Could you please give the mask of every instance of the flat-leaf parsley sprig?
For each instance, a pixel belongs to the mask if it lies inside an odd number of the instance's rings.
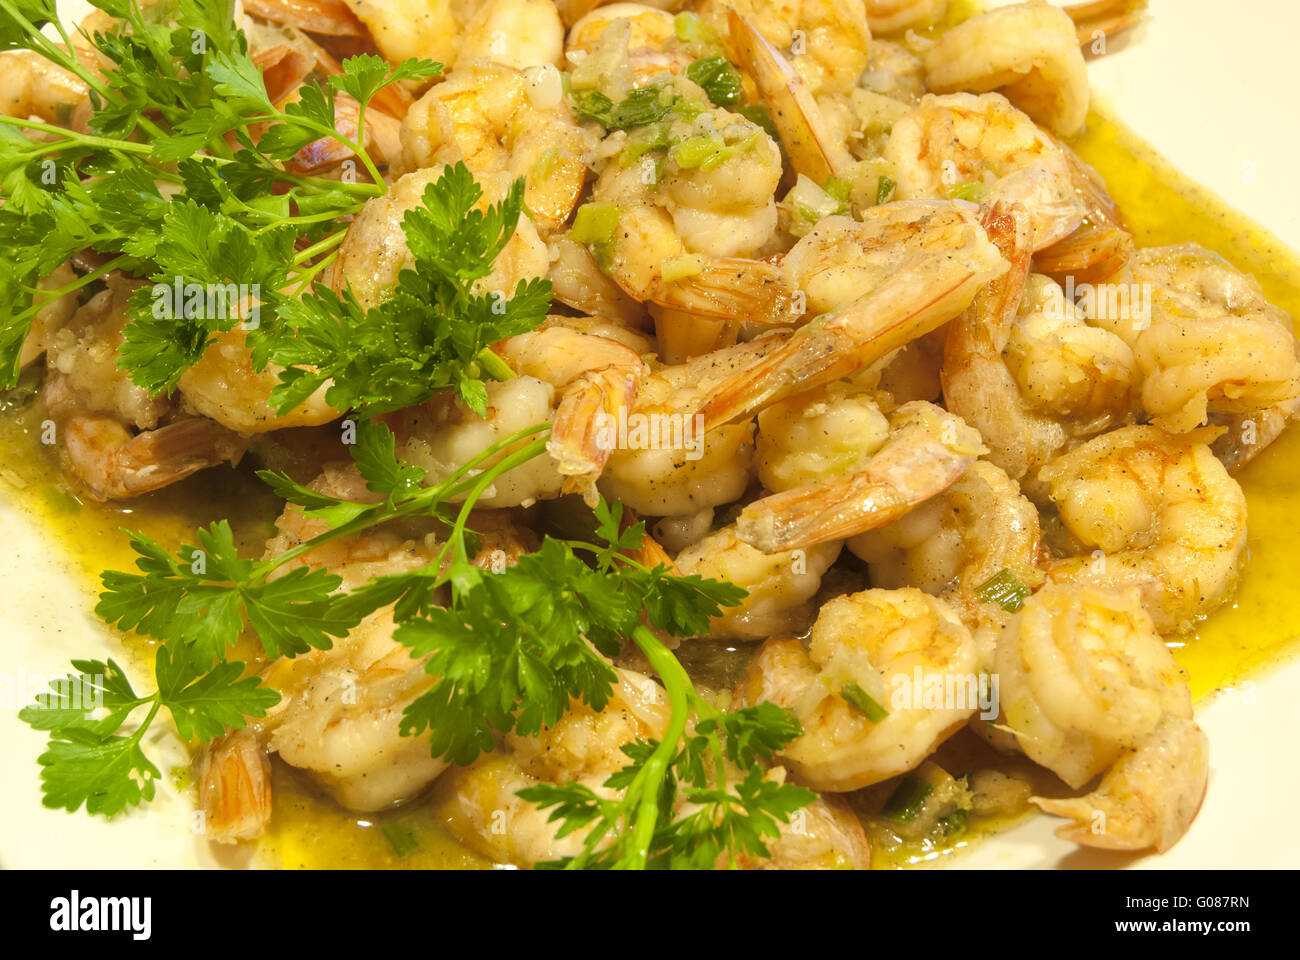
[[[101,0],[96,5],[117,20],[104,32],[81,36],[84,50],[78,55],[50,0],[0,0],[0,47],[32,51],[79,79],[88,89],[93,111],[85,132],[27,118],[0,116],[0,253],[0,388],[17,378],[20,350],[38,310],[118,269],[159,282],[257,285],[262,293],[257,328],[249,342],[276,337],[278,308],[312,285],[333,258],[351,218],[366,200],[388,190],[364,143],[364,111],[377,92],[402,80],[427,80],[442,71],[439,63],[411,59],[392,67],[370,54],[346,59],[339,75],[305,84],[282,108],[273,103],[227,0],[166,0],[143,9],[137,0]],[[217,333],[232,329],[243,317],[154,316],[147,290],[133,301],[118,362],[137,384],[155,392],[171,389]],[[336,179],[293,172],[290,161],[301,148],[318,139],[334,140],[351,152],[370,180]],[[37,282],[75,255],[88,250],[100,256],[102,264],[62,287],[41,291]],[[335,101],[342,94],[358,101],[357,133],[345,135],[335,124]],[[38,28],[52,23],[64,41],[52,42]]]

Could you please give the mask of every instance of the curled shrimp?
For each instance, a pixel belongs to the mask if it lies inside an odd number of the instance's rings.
[[[805,548],[816,544],[840,540],[892,523],[917,505],[948,488],[986,451],[978,434],[958,418],[931,404],[916,400],[900,407],[890,415],[888,440],[865,457],[860,451],[836,464],[836,469],[817,481],[768,496],[746,506],[736,521],[737,536],[767,553]]]
[[[397,283],[400,272],[414,261],[401,226],[405,213],[420,206],[426,188],[444,175],[445,167],[439,164],[401,176],[391,187],[386,195],[368,200],[350,226],[340,246],[331,281],[335,289],[349,287],[362,307],[369,308],[383,301]],[[475,291],[514,290],[520,280],[546,275],[549,265],[549,255],[530,220],[521,213],[513,236],[494,262],[492,274],[476,282]],[[484,196],[479,203],[485,205],[490,201]]]
[[[485,0],[473,3],[444,0],[344,0],[359,20],[365,24],[381,54],[392,63],[416,56],[437,60],[451,70],[463,60],[486,59],[519,68],[545,64],[558,65],[562,54],[564,27],[555,5],[547,0]]]
[[[944,228],[921,255],[910,259],[905,268],[881,280],[869,293],[813,320],[797,331],[759,363],[720,384],[705,397],[700,408],[708,427],[735,421],[777,401],[851,375],[902,346],[941,326],[963,311],[985,284],[1005,273],[1007,264],[974,218],[936,218]]]
[[[106,287],[70,314],[68,305],[52,304],[41,313],[47,373],[42,393],[46,408],[56,422],[62,457],[69,472],[93,500],[125,499],[157,490],[210,466],[238,460],[247,446],[247,440],[213,419],[185,415],[175,397],[151,394],[116,366],[116,355],[123,341],[127,302],[139,284],[118,274],[110,274]]]
[[[1208,778],[1207,738],[1193,720],[1190,694],[1181,673],[1134,590],[1112,591],[1087,586],[1048,584],[1026,602],[999,639],[996,658],[1004,720],[1025,753],[1076,789],[1104,770],[1106,774],[1093,792],[1075,799],[1030,798],[1040,809],[1075,821],[1057,831],[1059,836],[1082,844],[1112,849],[1168,849],[1186,832],[1200,805]]]
[[[406,707],[435,683],[423,664],[392,638],[395,626],[391,608],[375,612],[328,649],[273,661],[263,673],[263,683],[281,694],[281,701],[263,718],[250,718],[248,726],[206,746],[199,756],[199,794],[209,840],[226,843],[253,838],[262,832],[271,814],[271,791],[267,772],[270,753],[310,775],[345,808],[361,811],[385,810],[418,795],[448,767],[448,761],[430,754],[428,735],[402,736],[399,722]],[[430,565],[437,553],[433,537],[413,522],[411,528],[375,531],[339,538],[298,556],[303,566],[327,569],[340,576],[349,590],[376,576],[405,572]],[[477,511],[470,520],[482,543],[473,563],[488,569],[501,569],[537,545],[530,532],[517,527],[508,515]],[[289,506],[277,522],[277,535],[268,542],[266,556],[275,557],[330,529],[326,523]],[[328,468],[308,486],[317,492],[366,500],[375,499],[352,464]]]
[[[1066,445],[1069,436],[1092,433],[1125,419],[1131,412],[1130,398],[1136,374],[1131,351],[1113,334],[1085,325],[1050,281],[1030,281],[1030,220],[1021,208],[997,204],[984,215],[990,236],[1013,266],[1009,272],[982,290],[968,311],[949,327],[941,377],[947,407],[978,429],[991,451],[990,459],[1014,479],[1032,483],[1037,471]]]
[[[811,614],[809,603],[821,586],[823,576],[840,554],[841,542],[817,544],[806,550],[765,553],[739,539],[734,524],[711,533],[678,554],[675,562],[679,573],[726,581],[742,587],[749,592],[739,605],[729,608],[710,622],[709,636],[750,640],[765,639],[775,634],[797,634],[807,627]]]
[[[911,588],[893,591],[873,589],[827,601],[811,631],[808,649],[796,638],[775,638],[764,644],[736,686],[735,701],[739,707],[768,700],[795,712],[804,733],[780,752],[780,761],[813,789],[841,792],[862,788],[915,768],[974,713],[977,705],[940,704],[932,709],[922,707],[903,691],[919,677],[923,685],[943,684],[955,678],[974,678],[978,653],[971,633],[947,603]],[[873,720],[844,697],[863,703],[862,693],[887,712]]]
[[[618,49],[611,41],[622,40],[621,34],[626,30],[625,55],[618,66],[625,68],[630,76],[622,78],[624,83],[639,84],[664,74],[681,74],[696,58],[696,48],[678,38],[674,15],[668,12],[642,3],[621,2],[600,5],[583,16],[571,27],[566,42],[566,58],[572,62],[581,82],[582,73],[597,67],[606,69],[606,60],[613,60],[605,51]],[[607,47],[601,41],[608,34]],[[603,81],[607,83],[613,78],[607,77]]]
[[[705,431],[696,413],[701,397],[722,381],[761,360],[784,341],[779,337],[770,335],[708,353],[676,365],[655,367],[644,377],[628,422],[645,428],[638,433],[629,428],[625,442],[611,454],[598,486],[602,493],[648,516],[685,516],[737,500],[745,493],[753,474],[753,420],[730,424]]]
[[[501,198],[516,179],[525,178],[524,201],[542,237],[547,236],[567,220],[583,188],[587,169],[582,158],[588,146],[582,131],[570,118],[557,73],[531,75],[507,65],[483,61],[465,61],[442,83],[433,86],[406,114],[401,131],[403,173],[463,160],[492,200]]]
[[[929,88],[936,93],[999,91],[1032,119],[1062,137],[1070,138],[1082,131],[1089,107],[1090,93],[1086,67],[1071,18],[1064,11],[1041,0],[1033,0],[980,13],[948,31],[924,54]]]
[[[1033,251],[1044,249],[1070,235],[1083,221],[1088,209],[1076,187],[1076,173],[1062,146],[999,93],[924,96],[919,105],[895,123],[883,154],[895,171],[898,199],[977,197],[990,206],[1000,201],[1022,205],[1031,217]]]
[[[541,783],[579,782],[606,799],[616,799],[620,792],[605,785],[607,779],[627,762],[619,747],[639,739],[662,738],[671,713],[667,694],[650,676],[619,668],[611,700],[601,712],[577,700],[555,725],[533,736],[507,735],[502,749],[479,758],[474,764],[450,771],[437,785],[433,801],[452,833],[467,847],[496,862],[524,867],[581,853],[588,830],[580,829],[564,837],[556,836],[560,825],[550,820],[551,813],[517,796],[519,790]]]
[[[638,351],[606,337],[580,333],[560,325],[508,338],[496,348],[519,374],[544,379],[561,391],[547,448],[565,482],[562,493],[581,492],[593,507],[599,499],[594,487],[615,445],[611,432],[615,430],[621,412],[625,417],[635,402],[645,362]]]
[[[1151,300],[1146,310],[1113,317],[1108,309],[1096,322],[1131,342],[1142,376],[1141,403],[1157,425],[1173,431],[1189,430],[1206,423],[1211,414],[1247,414],[1300,398],[1300,351],[1292,332],[1291,317],[1267,301],[1257,280],[1239,271],[1218,256],[1194,244],[1140,250],[1131,260],[1131,277],[1136,290]]]
[[[1003,470],[981,459],[948,489],[887,526],[855,536],[846,543],[850,551],[868,564],[872,584],[885,588],[917,587],[950,603],[973,631],[984,624],[1004,624],[1010,614],[998,605],[981,600],[976,590],[1005,570],[1019,582],[1033,589],[1045,579],[1040,565],[1043,552],[1038,511]]]
[[[511,507],[551,499],[569,491],[593,497],[593,485],[617,445],[617,426],[636,399],[648,344],[630,331],[621,332],[624,342],[572,329],[557,320],[538,330],[502,341],[495,348],[520,374],[506,381],[487,382],[487,416],[479,416],[452,394],[437,394],[423,405],[402,410],[390,417],[400,456],[428,470],[429,482],[436,482],[498,441],[539,423],[553,422],[547,456],[532,459],[500,475],[479,501],[486,507]],[[491,462],[528,443],[524,439]]]
[[[593,187],[592,202],[617,208],[617,222],[608,243],[596,249],[605,272],[632,298],[693,315],[771,323],[788,321],[790,296],[775,265],[751,258],[768,244],[776,231],[777,213],[774,194],[782,173],[779,148],[760,127],[740,115],[718,108],[703,111],[689,121],[679,117],[666,121],[668,136],[678,144],[667,151],[660,174],[653,158],[643,152],[639,162],[624,163],[627,151],[608,161]]]
[[[1241,489],[1205,443],[1219,431],[1173,435],[1152,426],[1130,426],[1099,436],[1046,465],[1040,474],[1067,530],[1088,553],[1047,562],[1046,569],[1050,581],[1110,588],[1137,587],[1148,612],[1162,633],[1184,629],[1219,606],[1234,586],[1246,542],[1246,503]]]

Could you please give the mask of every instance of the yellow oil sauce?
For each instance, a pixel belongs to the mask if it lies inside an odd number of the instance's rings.
[[[228,517],[245,556],[259,553],[281,505],[247,469],[214,468],[167,489],[123,503],[98,504],[78,496],[63,477],[54,447],[40,442],[45,416],[38,399],[18,391],[0,399],[0,496],[41,522],[84,579],[88,605],[92,603],[101,569],[132,569],[135,557],[119,528],[140,530],[172,550],[192,540],[195,527]],[[1300,594],[1292,570],[1294,552],[1300,544],[1300,480],[1294,467],[1300,454],[1300,431],[1292,429],[1238,475],[1250,504],[1249,560],[1233,600],[1175,645],[1198,701],[1276,663],[1295,650],[1300,614]],[[1238,267],[1257,276],[1272,302],[1300,316],[1300,260],[1265,230],[1236,213],[1210,193],[1177,173],[1131,131],[1096,113],[1074,148],[1102,174],[1140,246],[1194,241],[1216,251]],[[255,848],[222,855],[230,862],[294,868],[365,867],[483,867],[486,861],[455,843],[430,804],[418,803],[373,817],[347,813],[279,764],[274,775],[275,811],[267,834]],[[944,859],[1010,822],[973,819],[969,831],[942,843],[902,844],[874,858],[879,867],[910,866]],[[140,673],[148,670],[152,660],[145,640],[123,637],[130,661]],[[416,847],[400,856],[383,827],[394,825]]]
[[[1293,652],[1300,629],[1300,583],[1294,575],[1294,554],[1300,543],[1300,479],[1295,468],[1300,461],[1300,430],[1292,427],[1237,475],[1248,499],[1248,559],[1233,601],[1198,626],[1193,635],[1176,641],[1176,656],[1189,674],[1193,696],[1199,701]],[[1230,208],[1209,191],[1176,171],[1132,131],[1094,111],[1074,149],[1101,174],[1140,248],[1193,241],[1217,253],[1258,279],[1270,301],[1300,318],[1300,258],[1265,229]]]

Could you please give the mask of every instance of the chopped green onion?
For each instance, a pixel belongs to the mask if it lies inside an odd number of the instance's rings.
[[[704,135],[692,137],[676,145],[671,152],[679,167],[686,169],[698,168],[711,169],[725,156],[726,144],[720,137]]]
[[[571,92],[570,97],[571,108],[580,119],[593,120],[610,129],[628,129],[663,120],[672,109],[679,98],[667,85],[659,84],[630,90],[625,99],[617,103],[598,91]]]
[[[394,822],[383,826],[381,831],[395,854],[399,857],[404,857],[419,849],[419,844],[410,828],[399,822]]]
[[[900,783],[882,809],[882,816],[899,823],[910,823],[916,816],[933,790],[933,784],[915,775],[907,775]]]
[[[966,831],[969,825],[969,819],[967,811],[962,809],[958,809],[939,819],[938,824],[944,835],[948,836]]]
[[[949,199],[977,202],[981,201],[988,193],[988,187],[981,181],[969,181],[949,187],[947,194]]]
[[[699,59],[689,65],[685,72],[686,77],[703,89],[711,102],[716,105],[727,107],[735,105],[739,100],[743,91],[742,79],[738,70],[722,56],[717,55]]]
[[[799,174],[795,185],[787,195],[784,202],[794,209],[802,219],[813,225],[824,217],[845,213],[843,204],[805,175]]]
[[[888,176],[881,176],[878,181],[876,196],[876,204],[880,205],[888,202],[892,199],[896,189],[896,182]]]
[[[839,201],[846,212],[851,194],[851,185],[847,180],[831,175],[827,180],[823,188],[828,195]]]
[[[674,142],[670,135],[668,123],[655,123],[642,128],[629,138],[620,155],[620,163],[624,166],[630,166],[648,152],[670,148]]]
[[[998,604],[1004,611],[1013,613],[1019,610],[1025,599],[1031,595],[1032,590],[1017,579],[1010,569],[1004,568],[987,581],[975,589],[975,595],[982,602]]]
[[[863,715],[873,724],[881,723],[890,713],[882,705],[863,690],[857,683],[850,681],[841,688],[840,695],[850,706]]]
[[[616,204],[591,202],[579,207],[570,231],[570,237],[577,242],[585,244],[603,244],[612,241],[618,228],[620,212]]]

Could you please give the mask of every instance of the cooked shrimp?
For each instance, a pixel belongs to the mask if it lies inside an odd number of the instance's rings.
[[[256,434],[290,427],[317,426],[337,419],[341,412],[324,400],[327,385],[323,385],[296,406],[282,414],[271,407],[270,400],[272,391],[278,383],[279,367],[271,365],[260,371],[253,369],[252,356],[243,331],[237,329],[214,336],[202,357],[180,377],[178,388],[184,410],[210,419],[234,431],[245,434]]]
[[[944,227],[942,235],[927,243],[924,255],[906,257],[907,267],[882,280],[864,296],[821,316],[798,330],[781,348],[767,355],[764,360],[711,390],[700,407],[708,427],[737,420],[786,397],[847,377],[909,342],[941,326],[966,308],[983,285],[1005,273],[1007,265],[978,222],[962,218],[936,218]],[[827,291],[835,291],[837,274],[830,273]],[[869,271],[848,278],[860,284]]]
[[[814,96],[847,93],[857,86],[857,79],[866,67],[871,34],[868,27],[863,0],[797,0],[793,2],[767,3],[756,0],[725,2],[721,0],[699,0],[697,10],[716,37],[736,39],[733,13],[749,23],[775,50],[791,50],[790,64]]]
[[[827,601],[812,629],[808,649],[798,639],[774,638],[762,647],[736,686],[735,699],[739,707],[768,700],[793,711],[801,723],[804,734],[781,751],[780,760],[813,789],[840,791],[856,790],[915,768],[974,713],[979,703],[939,703],[922,707],[922,690],[961,691],[973,681],[977,660],[976,645],[969,630],[947,604],[916,589],[886,590],[873,589]],[[875,723],[851,704],[844,695],[858,699],[863,692],[888,712]]]
[[[593,188],[592,201],[616,208],[617,223],[609,242],[596,249],[603,269],[630,297],[696,315],[770,322],[790,322],[789,297],[775,266],[749,258],[761,251],[774,235],[778,219],[774,194],[782,173],[779,149],[760,127],[743,117],[717,108],[703,111],[689,121],[674,114],[667,123],[670,137],[679,143],[667,152],[660,177],[648,153],[638,163],[608,162]]]
[[[491,201],[499,200],[517,178],[525,178],[524,202],[543,238],[563,224],[572,211],[584,184],[586,169],[582,157],[588,146],[582,131],[570,118],[556,71],[552,83],[506,65],[482,61],[465,61],[442,83],[436,85],[410,108],[402,124],[402,173],[462,160],[472,172]]]
[[[405,212],[420,205],[426,187],[441,177],[446,169],[441,164],[404,175],[393,184],[386,195],[369,200],[355,218],[339,248],[339,256],[335,263],[332,284],[337,290],[349,285],[361,306],[368,308],[381,303],[396,284],[401,270],[410,266],[413,260],[401,224]],[[548,253],[527,215],[521,213],[514,235],[493,264],[493,273],[476,282],[475,289],[479,293],[496,290],[513,291],[520,280],[546,275],[549,264]],[[485,196],[479,203],[485,205],[490,201]]]
[[[824,184],[831,176],[845,176],[853,159],[844,144],[844,136],[826,116],[805,73],[813,72],[820,85],[826,78],[820,67],[810,71],[807,57],[794,57],[804,62],[802,72],[780,53],[769,37],[774,31],[770,28],[766,31],[733,9],[728,9],[728,19],[731,41],[741,65],[754,79],[760,98],[767,107],[795,171],[810,178],[817,184]],[[861,43],[862,63],[856,68],[855,75],[865,67],[866,40]]]
[[[868,563],[872,584],[885,588],[915,587],[948,601],[972,630],[986,623],[1003,624],[1010,615],[996,604],[981,601],[975,591],[1005,569],[1021,583],[1034,589],[1045,579],[1040,564],[1042,549],[1038,511],[1006,473],[991,463],[980,460],[942,494],[927,501],[886,527],[862,533],[848,541],[849,550]]]
[[[264,683],[281,694],[282,699],[264,718],[252,719],[246,728],[206,747],[200,754],[199,798],[207,817],[207,838],[221,843],[258,836],[270,815],[270,788],[266,773],[267,753],[277,753],[287,764],[306,771],[346,808],[361,811],[383,810],[417,795],[449,766],[447,761],[431,755],[427,736],[401,736],[400,719],[405,707],[434,684],[423,662],[412,658],[409,650],[394,641],[391,608],[377,611],[330,648],[272,662],[262,675]],[[343,578],[343,587],[351,590],[375,576],[405,572],[427,566],[437,554],[432,536],[413,528],[377,530],[334,540],[298,557],[302,565],[327,569]],[[506,515],[476,511],[469,524],[480,536],[481,548],[473,563],[488,569],[500,569],[537,545],[530,532],[516,527]],[[274,557],[327,530],[329,525],[290,506],[277,522],[278,534],[267,543],[266,557]],[[375,499],[353,464],[328,468],[309,487],[318,492],[364,500]]]
[[[225,462],[236,462],[245,450],[247,441],[213,421],[201,418],[181,418],[160,427],[133,435],[120,421],[106,416],[73,415],[63,423],[63,449],[70,472],[83,484],[90,498],[101,501],[130,498],[159,489],[203,469]]]
[[[1193,244],[1140,250],[1132,259],[1132,280],[1140,296],[1149,297],[1148,311],[1134,318],[1104,316],[1095,321],[1131,342],[1142,376],[1142,404],[1158,426],[1175,431],[1189,430],[1207,422],[1209,414],[1252,413],[1300,397],[1300,352],[1292,332],[1290,316],[1267,301],[1257,280],[1239,271],[1212,252]]]
[[[828,474],[815,481],[766,497],[744,507],[736,523],[738,537],[766,552],[802,548],[833,540],[838,541],[893,522],[917,505],[948,488],[986,451],[978,434],[953,415],[931,404],[918,401],[901,406],[890,415],[888,439],[869,455],[869,447],[843,452]]]
[[[678,365],[657,368],[644,378],[629,422],[643,427],[638,433],[629,428],[626,445],[612,453],[599,485],[601,492],[648,516],[683,516],[740,499],[749,485],[753,470],[753,422],[744,421],[705,431],[699,417],[694,415],[702,396],[719,383],[777,349],[783,341],[780,336],[767,336],[697,357]]]
[[[999,639],[996,658],[1004,722],[1027,755],[1077,789],[1101,771],[1108,771],[1095,791],[1078,799],[1054,800],[1030,798],[1045,811],[1076,820],[1057,832],[1060,836],[1083,844],[1114,849],[1166,849],[1187,831],[1204,795],[1208,771],[1206,738],[1194,721],[1188,687],[1135,590],[1111,591],[1085,586],[1049,584],[1028,600]]]
[[[709,636],[756,640],[779,634],[799,634],[806,628],[813,613],[808,603],[820,588],[823,576],[840,554],[841,542],[822,543],[805,550],[764,553],[739,539],[734,524],[716,531],[679,553],[675,562],[679,573],[726,581],[742,587],[749,593],[737,606],[728,608],[710,623]]]
[[[795,870],[842,869],[864,870],[870,868],[870,844],[860,821],[847,803],[833,796],[823,796],[794,813],[789,823],[778,823],[779,837],[765,841],[771,856],[767,858],[739,857],[738,866],[742,869],[772,869]]]
[[[456,58],[461,21],[456,15],[458,4],[451,0],[388,0],[381,3],[376,0],[345,0],[348,7],[368,29],[381,54],[390,61],[397,62],[413,57],[426,57],[448,65],[453,64]]]
[[[106,288],[93,296],[55,328],[58,317],[46,315],[44,331],[47,375],[42,394],[47,411],[56,421],[56,433],[66,465],[91,498],[101,500],[129,498],[156,490],[215,464],[238,461],[248,442],[221,424],[205,418],[177,416],[177,406],[167,395],[152,396],[116,366],[116,355],[122,343],[128,302],[139,283],[111,273]],[[65,304],[58,316],[68,313]]]
[[[681,74],[696,58],[696,50],[677,36],[675,17],[669,12],[641,3],[620,2],[600,5],[574,23],[568,34],[566,48],[567,59],[574,64],[581,84],[583,73],[597,66],[605,67],[601,54],[608,49],[617,49],[617,44],[626,48],[625,61],[634,85],[664,74]],[[625,41],[621,35],[625,30],[627,35]]]
[[[1184,629],[1220,605],[1235,583],[1246,542],[1246,502],[1240,487],[1213,455],[1202,433],[1170,435],[1152,426],[1131,426],[1107,433],[1054,460],[1039,472],[1067,530],[1091,554],[1050,561],[1046,568],[1050,581],[1109,587],[1137,587],[1149,613],[1162,633]]]
[[[518,374],[544,380],[561,392],[547,449],[566,481],[561,492],[582,492],[593,507],[598,500],[594,485],[615,446],[617,425],[621,414],[624,420],[635,402],[645,364],[639,352],[616,341],[557,325],[504,340],[496,348]]]
[[[1132,419],[1138,371],[1134,353],[1123,340],[1108,330],[1087,325],[1085,317],[1054,282],[1040,275],[1032,274],[1027,279],[1016,321],[1011,328],[1004,356],[1024,402],[1035,411],[1069,421],[1072,435],[1090,435]]]
[[[847,216],[826,216],[783,257],[780,267],[787,283],[805,294],[807,314],[812,317],[840,309],[867,295],[895,274],[928,264],[935,254],[970,244],[979,233],[978,221],[966,205],[950,201],[915,200],[887,203],[865,209],[858,220]]]
[[[556,838],[560,825],[550,821],[551,810],[543,810],[517,796],[518,791],[541,782],[564,783],[578,781],[605,798],[614,799],[619,793],[604,785],[605,780],[628,762],[620,747],[635,740],[663,737],[671,711],[667,694],[652,678],[632,671],[619,669],[612,699],[600,712],[577,700],[556,725],[530,737],[508,734],[503,750],[482,756],[472,765],[452,770],[439,782],[434,800],[450,831],[469,848],[498,863],[527,867],[581,853],[587,830],[579,830],[563,838]]]
[[[89,89],[84,80],[35,51],[11,50],[0,54],[0,114],[21,119],[35,117],[43,122],[79,129],[89,115]]]
[[[990,205],[1000,200],[1023,205],[1032,221],[1032,250],[1044,249],[1072,233],[1083,220],[1088,208],[1076,190],[1074,167],[1055,140],[1040,130],[1031,119],[998,93],[973,94],[960,93],[941,96],[926,96],[917,107],[895,123],[883,155],[895,168],[898,199],[977,197]]]
[[[1069,138],[1082,131],[1089,106],[1090,90],[1085,62],[1075,34],[1075,25],[1065,11],[1042,0],[1031,1],[979,13],[945,33],[925,54],[928,86],[935,93],[1000,91],[1017,107],[1059,136]]]
[[[555,299],[591,317],[613,321],[624,327],[637,327],[643,324],[645,308],[626,294],[602,272],[588,248],[574,240],[565,231],[551,235],[547,242],[550,264],[548,276]]]
[[[989,459],[1016,480],[1030,476],[1066,444],[1065,427],[1054,418],[1034,412],[1024,401],[1003,355],[1019,310],[1029,268],[1029,218],[1021,208],[996,205],[984,215],[991,238],[1012,265],[1009,272],[980,290],[970,308],[949,327],[941,376],[946,406],[978,430],[990,449]]]
[[[470,60],[488,60],[520,69],[547,66],[559,67],[562,63],[565,36],[564,25],[554,3],[549,0],[481,0],[473,5],[478,9],[464,26],[457,43],[456,62],[458,68]]]
[[[525,428],[549,421],[553,422],[547,457],[532,459],[498,477],[479,502],[487,507],[511,507],[554,498],[565,492],[580,492],[590,499],[594,496],[593,485],[618,441],[618,424],[626,422],[643,374],[642,352],[649,346],[629,331],[619,334],[638,347],[593,333],[579,332],[558,319],[538,330],[502,341],[495,348],[520,375],[509,380],[487,382],[487,414],[480,417],[449,392],[433,396],[426,404],[394,413],[390,418],[397,440],[399,455],[427,470],[429,483],[436,483],[494,443]],[[524,440],[484,466],[528,442]]]

